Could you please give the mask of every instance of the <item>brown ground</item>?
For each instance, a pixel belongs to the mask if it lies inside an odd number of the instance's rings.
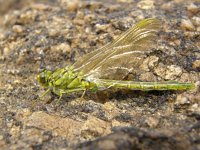
[[[1,149],[135,149],[200,149],[200,96],[198,87],[199,83],[200,57],[200,2],[194,0],[189,1],[179,0],[170,1],[166,0],[136,0],[132,2],[128,0],[108,1],[104,0],[96,2],[62,0],[54,1],[34,0],[30,1],[22,0],[0,0],[0,145]],[[182,91],[176,92],[166,91],[162,92],[156,91],[150,92],[128,91],[113,92],[106,100],[99,94],[88,92],[84,98],[80,100],[80,94],[76,93],[63,97],[60,105],[56,105],[57,96],[50,94],[38,101],[38,96],[44,92],[43,88],[39,86],[35,79],[41,68],[56,69],[73,63],[81,56],[105,44],[140,20],[151,17],[162,20],[162,27],[159,37],[157,49],[149,54],[142,67],[147,72],[139,76],[139,80],[146,81],[156,78],[158,80],[173,80],[196,83],[197,88],[193,91]],[[99,102],[98,97],[105,102]]]

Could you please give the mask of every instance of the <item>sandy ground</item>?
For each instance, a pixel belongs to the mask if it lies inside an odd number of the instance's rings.
[[[114,149],[200,149],[200,96],[199,92],[200,48],[200,2],[194,0],[189,1],[177,0],[172,1],[166,0],[138,0],[132,1],[128,0],[108,1],[81,1],[75,0],[41,1],[10,0],[6,1],[0,0],[0,145],[1,149]],[[140,20],[150,17],[161,19],[162,26],[156,47],[145,59],[140,72],[136,73],[139,81],[151,81],[156,80],[160,81],[169,80],[195,83],[196,89],[189,91],[154,91],[150,92],[134,91],[123,91],[87,92],[83,99],[80,98],[82,93],[74,93],[63,97],[59,105],[56,104],[58,97],[51,93],[40,99],[39,96],[46,90],[37,84],[36,77],[43,68],[54,70],[72,64],[82,56],[106,44]],[[134,80],[130,74],[130,79]]]

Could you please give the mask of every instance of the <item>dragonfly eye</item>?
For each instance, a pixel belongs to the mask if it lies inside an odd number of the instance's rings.
[[[43,86],[47,87],[49,83],[48,80],[49,82],[49,77],[51,76],[52,72],[48,70],[46,70],[42,71],[37,77],[37,80],[39,83],[40,84]]]

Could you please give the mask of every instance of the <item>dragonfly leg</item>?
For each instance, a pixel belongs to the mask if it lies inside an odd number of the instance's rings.
[[[57,104],[59,104],[63,95],[63,94],[67,94],[80,91],[84,91],[82,95],[83,97],[85,95],[86,89],[84,88],[85,89],[81,88],[78,88],[76,89],[61,90],[58,91],[54,90],[52,91],[59,96],[59,98],[57,102]]]
[[[56,103],[56,105],[59,105],[63,94],[64,93],[60,92],[59,98]]]
[[[41,98],[43,97],[52,90],[49,89],[47,90],[40,96],[38,97]]]
[[[71,89],[65,90],[60,90],[58,93],[56,90],[56,94],[60,96],[60,97],[64,94],[69,94],[75,92],[84,91],[82,95],[84,96],[86,91],[86,89],[84,88],[79,88],[75,89]],[[60,99],[60,98],[59,97],[59,99]]]
[[[81,98],[83,98],[86,92],[86,89],[85,89],[82,94]]]

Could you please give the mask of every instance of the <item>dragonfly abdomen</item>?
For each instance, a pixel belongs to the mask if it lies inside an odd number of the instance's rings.
[[[125,81],[109,80],[103,79],[99,79],[95,81],[98,86],[106,88],[110,88],[110,87],[122,89],[143,90],[141,91],[158,90],[186,90],[193,89],[195,87],[193,83],[189,83],[175,82],[170,81],[162,82],[143,82]]]

